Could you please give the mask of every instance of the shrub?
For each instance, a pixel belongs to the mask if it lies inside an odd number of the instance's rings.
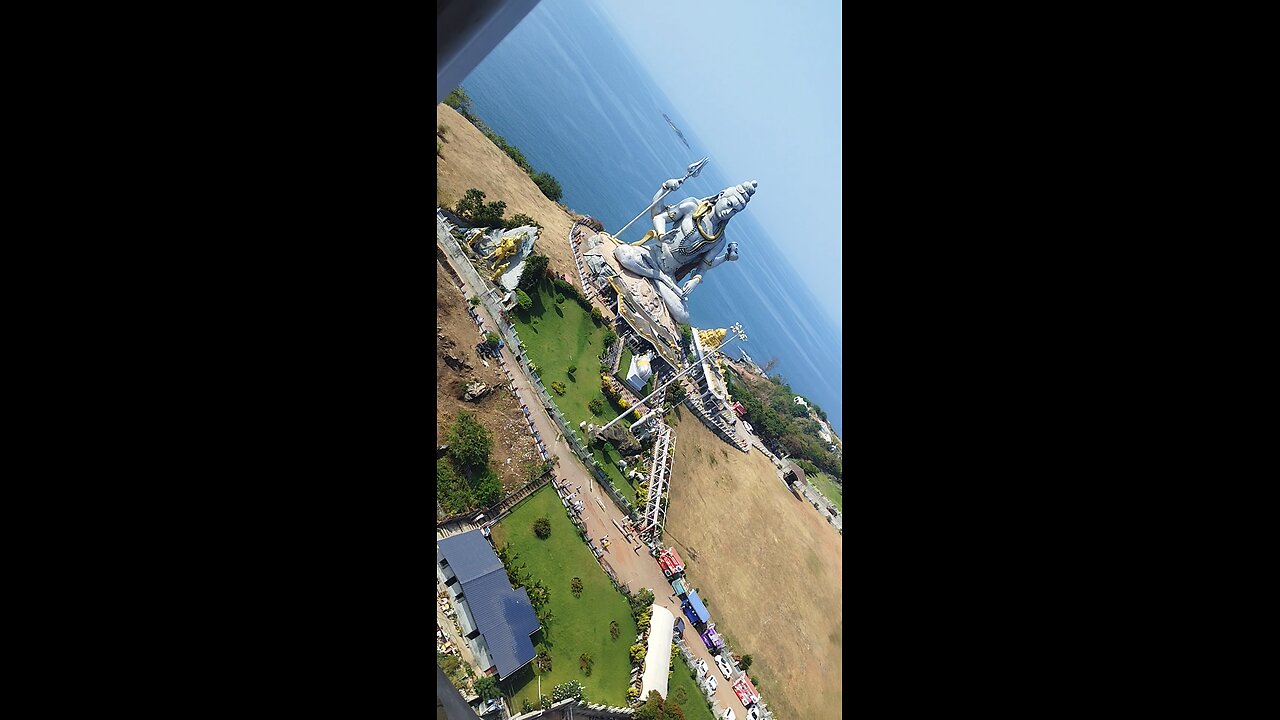
[[[607,329],[605,332],[603,337],[605,346],[608,347],[612,346],[613,344],[618,338],[617,334],[611,329]]]
[[[609,627],[609,632],[612,639],[616,640],[620,633],[619,627],[616,621],[611,621]]]
[[[535,520],[533,524],[533,530],[536,536],[542,539],[548,538],[551,533],[551,527],[548,518],[542,517]]]
[[[539,172],[530,176],[546,197],[554,201],[559,201],[562,196],[562,189],[555,177],[546,172]]]
[[[474,494],[479,507],[489,507],[497,503],[502,498],[502,485],[495,471],[491,468],[486,468],[475,486]]]
[[[630,407],[629,401],[624,397],[620,397],[618,400],[618,404],[621,409],[625,410]]]
[[[567,387],[562,383],[558,381],[554,381],[550,383],[551,389],[559,395],[563,395],[567,392]]]
[[[522,289],[517,288],[517,303],[518,307],[522,312],[527,313],[532,309],[532,300],[528,294]]]
[[[639,689],[635,687],[629,687],[626,693],[626,696],[629,703],[633,703],[638,701],[640,693]]]
[[[580,668],[584,671],[587,676],[591,676],[591,671],[594,661],[589,653],[584,653],[580,655]]]
[[[651,611],[646,610],[637,617],[637,627],[639,631],[643,633],[649,629],[651,621]]]
[[[568,698],[583,699],[585,688],[579,681],[568,681],[558,684],[553,690],[552,699],[557,702]]]
[[[541,254],[532,254],[526,258],[524,267],[517,283],[518,288],[524,290],[532,290],[548,271],[549,258]]]
[[[481,303],[481,298],[477,295],[473,295],[469,300],[470,305],[476,306]]]
[[[603,314],[599,307],[592,306],[591,311],[591,316],[594,322],[598,324],[603,323]]]
[[[563,304],[565,299],[563,295],[556,294],[555,301],[558,304]]]
[[[742,656],[740,662],[741,669],[745,672],[749,669],[752,664],[753,660],[752,655],[748,654]]]
[[[583,589],[583,585],[579,577],[574,577],[571,581],[571,591],[574,597],[580,597]]]
[[[594,398],[588,402],[588,408],[594,416],[599,416],[603,414],[604,406],[600,398]]]
[[[638,643],[631,646],[629,651],[631,659],[633,663],[639,663],[643,661],[647,650],[643,644]]]
[[[502,693],[495,678],[487,675],[476,680],[473,686],[475,692],[483,699],[487,700],[501,697]]]
[[[439,141],[437,141],[437,156],[442,157],[443,144]]]
[[[544,649],[536,657],[534,663],[537,669],[544,674],[550,672],[552,669],[552,658]]]
[[[541,228],[542,227],[526,214],[518,213],[507,220],[507,228],[513,228],[525,226],[533,226]]]
[[[488,430],[481,426],[470,413],[459,412],[449,429],[447,437],[449,452],[461,466],[484,467],[487,463],[491,454],[492,438]]]
[[[488,332],[485,336],[486,343],[492,347],[496,347],[500,341],[500,336],[492,332]]]
[[[443,140],[446,139],[446,136],[449,129],[447,125],[442,124],[438,124],[436,133],[439,138]]]
[[[504,215],[506,203],[502,201],[497,201],[486,204],[474,213],[472,220],[480,226],[491,227],[503,227],[505,224]]]

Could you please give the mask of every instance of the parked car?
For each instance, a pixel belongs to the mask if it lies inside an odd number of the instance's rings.
[[[731,667],[724,654],[716,655],[715,663],[726,680],[731,679],[732,673]]]
[[[707,675],[708,671],[708,666],[705,660],[699,659],[695,664],[697,670],[697,674],[698,678],[702,678],[703,676]]]
[[[717,687],[717,682],[714,676],[708,674],[705,679],[703,686],[705,691],[709,696],[715,694]]]
[[[761,712],[757,706],[753,704],[748,708],[747,713],[747,720],[758,720],[761,716]]]
[[[736,720],[736,715],[732,708],[726,708],[720,719],[721,720]]]

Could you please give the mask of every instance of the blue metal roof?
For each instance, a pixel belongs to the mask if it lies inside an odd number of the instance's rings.
[[[462,584],[462,593],[477,627],[484,639],[500,680],[504,679],[532,660],[535,655],[530,636],[540,628],[525,588],[512,589],[505,570],[488,542],[477,529],[439,541],[439,547]]]
[[[705,623],[709,621],[710,617],[709,613],[702,602],[696,591],[691,591],[687,597],[688,599],[681,605],[688,615],[690,613],[690,618],[696,622]]]
[[[503,568],[502,564],[490,544],[478,529],[443,539],[438,542],[438,547],[460,582],[464,583]]]

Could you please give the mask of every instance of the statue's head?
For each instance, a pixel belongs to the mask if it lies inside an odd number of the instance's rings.
[[[743,209],[756,191],[758,183],[752,180],[733,187],[727,188],[717,195],[714,204],[713,216],[719,224],[726,222],[735,214]]]

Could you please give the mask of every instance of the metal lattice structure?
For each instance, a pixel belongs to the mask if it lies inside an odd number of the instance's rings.
[[[653,461],[649,476],[647,501],[642,515],[640,536],[643,541],[651,545],[661,542],[666,515],[666,504],[664,497],[669,486],[673,457],[674,433],[669,426],[655,418],[655,441],[653,449]]]

